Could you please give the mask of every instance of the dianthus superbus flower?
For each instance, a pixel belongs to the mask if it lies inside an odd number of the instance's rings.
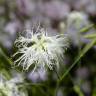
[[[18,66],[22,66],[23,68],[23,70],[28,70],[33,64],[34,68],[33,66],[33,71],[38,68],[43,68],[48,67],[51,71],[55,65],[58,69],[59,67],[60,62],[62,62],[64,57],[64,53],[68,46],[69,45],[68,38],[66,35],[61,35],[51,36],[53,37],[47,36],[47,35],[43,28],[38,28],[35,33],[34,30],[26,30],[27,36],[23,37],[25,36],[19,36],[19,38],[15,40],[15,45],[18,49],[18,51],[12,56],[14,57],[18,55],[19,55],[19,58],[14,61],[14,64]]]

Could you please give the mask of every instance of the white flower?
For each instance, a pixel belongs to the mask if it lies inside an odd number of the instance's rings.
[[[53,68],[53,66],[56,66],[58,69],[59,67],[60,62],[62,62],[64,57],[64,53],[68,46],[69,45],[68,38],[66,35],[58,35],[50,37],[48,36],[47,35],[43,28],[37,28],[36,32],[34,34],[33,30],[34,32],[33,28],[32,30],[26,30],[27,36],[20,36],[17,40],[16,38],[15,44],[17,48],[18,46],[18,51],[12,56],[14,57],[19,55],[19,58],[18,59],[14,61],[14,64],[18,66],[22,66],[23,68],[23,70],[28,70],[31,65],[33,65],[34,66],[33,71],[33,73],[35,69],[43,67],[42,68],[48,67],[51,71]]]
[[[87,34],[89,32],[89,33],[93,30],[90,30],[87,32],[84,33],[83,31],[83,33],[79,31],[82,30],[82,29],[87,27],[92,24],[90,23],[88,17],[85,13],[81,12],[78,12],[74,11],[70,13],[67,20],[67,32],[69,36],[72,41],[72,43],[76,46],[78,46],[79,45],[80,47],[80,43],[86,43],[90,41],[87,39],[85,39],[83,35]]]
[[[11,80],[7,80],[5,77],[0,74],[0,96],[28,96],[26,91],[25,90],[20,88],[17,84],[20,84],[18,83],[20,82],[16,83],[12,80],[14,79],[13,77]]]

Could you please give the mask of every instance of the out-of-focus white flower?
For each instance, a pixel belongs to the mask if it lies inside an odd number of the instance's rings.
[[[15,41],[15,45],[18,49],[18,50],[13,56],[13,57],[19,55],[19,58],[18,59],[14,61],[14,64],[18,66],[22,66],[23,68],[23,70],[28,70],[31,65],[33,65],[34,66],[33,71],[34,73],[35,69],[39,68],[43,68],[48,67],[51,71],[53,68],[53,66],[56,66],[58,69],[59,67],[60,62],[63,62],[64,54],[64,53],[67,48],[69,44],[69,40],[67,36],[65,35],[59,35],[53,36],[51,37],[47,36],[46,31],[45,33],[44,29],[38,27],[35,33],[34,34],[34,29],[30,30],[26,30],[27,35],[26,37],[22,36],[21,36]]]
[[[80,33],[80,31],[81,29],[90,25],[92,24],[89,22],[87,14],[86,14],[82,12],[75,11],[71,13],[70,13],[67,20],[67,32],[69,36],[70,36],[72,41],[73,41],[73,44],[77,46],[81,44],[79,43],[87,43],[88,41],[88,39],[84,39],[82,35],[82,33]],[[83,36],[85,34],[84,32]]]
[[[1,75],[0,78],[0,96],[28,96],[27,93],[27,91],[26,93],[24,89],[24,93],[22,89],[21,91],[18,86],[17,86],[15,82],[12,81],[14,80],[6,80],[6,78],[3,78],[5,77]]]
[[[67,20],[68,25],[71,24],[69,25],[75,24],[76,27],[80,26],[78,27],[80,28],[82,26],[87,25],[88,21],[88,17],[85,13],[81,12],[76,11],[78,12],[75,11],[71,13],[70,13],[68,17],[68,22]]]

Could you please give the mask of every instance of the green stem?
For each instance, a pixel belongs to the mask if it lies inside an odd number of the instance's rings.
[[[81,52],[77,58],[74,62],[67,70],[58,81],[60,83],[65,77],[65,76],[69,75],[68,74],[71,70],[77,63],[89,50],[90,49],[93,47],[96,42],[96,38],[94,39],[93,39],[91,43],[86,45],[85,47]]]

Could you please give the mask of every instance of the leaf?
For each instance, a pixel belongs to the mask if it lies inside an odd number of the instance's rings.
[[[84,33],[89,31],[89,30],[95,26],[96,25],[92,24],[90,25],[85,27],[80,30],[80,33]]]
[[[84,35],[84,38],[91,39],[96,38],[96,33],[92,34],[90,34]]]
[[[58,81],[59,82],[61,82],[65,77],[65,76],[69,75],[68,74],[71,70],[78,62],[89,50],[93,47],[96,42],[96,38],[94,39],[83,48],[80,53],[77,57],[75,61],[73,63],[67,70],[61,77]]]

